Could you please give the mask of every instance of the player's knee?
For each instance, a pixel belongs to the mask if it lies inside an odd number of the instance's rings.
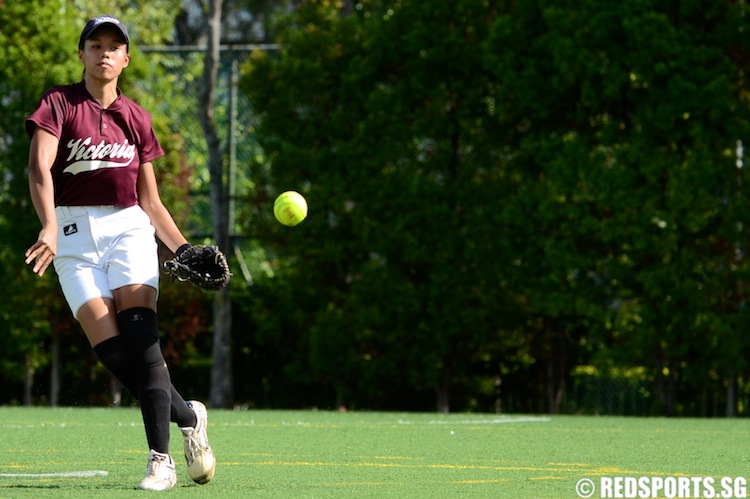
[[[170,390],[163,387],[155,386],[147,386],[139,389],[139,397],[141,404],[151,408],[156,405],[166,407],[170,407],[171,403],[171,394]]]
[[[159,341],[156,312],[148,308],[138,307],[121,311],[117,315],[117,322],[130,359],[140,365],[151,368],[166,367]]]

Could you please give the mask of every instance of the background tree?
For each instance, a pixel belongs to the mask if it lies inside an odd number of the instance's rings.
[[[311,290],[290,301],[296,307],[310,307],[308,313],[281,314],[293,321],[288,327],[309,352],[310,370],[324,384],[336,379],[336,403],[400,405],[408,398],[421,406],[432,397],[438,410],[449,409],[451,386],[467,381],[465,374],[472,363],[497,364],[519,319],[512,311],[514,302],[503,287],[503,262],[508,260],[498,211],[491,208],[506,189],[500,170],[489,166],[498,149],[488,146],[494,126],[485,98],[491,80],[485,71],[476,71],[489,21],[485,4],[471,2],[403,3],[396,9],[371,4],[343,17],[325,2],[307,2],[292,21],[303,28],[286,31],[281,59],[254,58],[244,86],[262,117],[260,141],[272,161],[275,185],[304,190],[316,215],[299,227],[279,255],[293,254],[303,268],[294,274],[294,289]],[[389,379],[403,379],[393,391],[377,392]],[[494,379],[498,374],[495,366],[489,376]]]
[[[691,358],[709,359],[705,351],[706,343],[729,349],[715,358],[744,351],[735,342],[717,339],[726,326],[705,322],[705,314],[717,304],[707,297],[720,295],[733,304],[743,300],[725,284],[737,281],[736,272],[746,273],[746,263],[734,252],[741,237],[737,230],[746,224],[745,214],[738,211],[737,201],[744,198],[740,172],[735,169],[734,145],[747,124],[747,106],[739,103],[742,89],[732,57],[740,42],[738,6],[730,3],[657,8],[636,2],[625,2],[615,6],[595,2],[521,4],[497,22],[490,41],[492,62],[499,79],[498,115],[511,133],[507,139],[523,164],[519,170],[524,185],[552,184],[541,198],[521,193],[520,197],[535,199],[541,215],[558,219],[568,206],[577,205],[573,232],[550,226],[546,231],[568,248],[569,263],[561,270],[602,283],[613,314],[632,314],[624,322],[639,325],[628,330],[602,331],[600,322],[586,336],[610,336],[597,356],[613,359],[612,348],[632,348],[627,363],[647,365],[654,375],[659,411],[677,413],[677,388]],[[529,280],[525,271],[523,282],[551,298],[554,291]],[[572,259],[592,250],[597,257],[584,266]],[[544,236],[539,240],[547,250],[559,247]],[[705,377],[707,366],[693,365],[694,374]],[[744,363],[738,356],[727,364],[742,370]],[[565,293],[569,299],[580,299],[579,293]],[[725,303],[720,314],[729,320]],[[545,267],[541,279],[551,277]]]
[[[292,288],[316,288],[316,297],[305,296],[311,315],[287,314],[305,349],[313,354],[310,369],[324,380],[364,379],[377,387],[376,374],[398,372],[415,393],[434,386],[440,410],[446,410],[452,370],[467,374],[466,362],[495,332],[512,339],[514,330],[526,332],[525,351],[535,365],[521,372],[538,380],[533,389],[544,405],[526,405],[527,409],[559,411],[571,365],[592,359],[609,369],[621,358],[611,349],[630,348],[627,365],[647,365],[655,381],[657,410],[674,414],[684,364],[718,331],[707,328],[706,288],[729,280],[745,263],[728,261],[710,234],[728,234],[736,243],[745,216],[725,209],[728,200],[743,199],[732,147],[747,123],[746,109],[739,104],[738,69],[731,57],[741,42],[736,4],[655,8],[635,1],[614,5],[599,2],[506,4],[470,2],[413,2],[357,4],[352,17],[341,17],[332,4],[308,1],[283,32],[283,57],[253,59],[244,87],[262,115],[261,141],[272,162],[275,181],[301,186],[325,215],[299,229],[293,251],[304,270],[294,274]],[[358,384],[338,382],[337,399],[359,392]],[[489,355],[498,366],[510,352],[500,349]],[[728,270],[722,277],[705,272],[706,265]],[[709,343],[737,349],[726,339]],[[638,323],[626,332],[613,327]],[[386,296],[377,299],[380,280]],[[696,365],[695,375],[709,367]]]

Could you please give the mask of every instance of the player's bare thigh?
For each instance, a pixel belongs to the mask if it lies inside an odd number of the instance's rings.
[[[132,308],[140,307],[149,308],[156,311],[158,294],[157,290],[153,287],[145,284],[134,284],[124,286],[114,290],[114,300],[118,311],[126,310]]]
[[[138,307],[143,307],[156,310],[157,290],[149,285],[137,284],[127,286],[114,290],[114,299],[101,297],[93,299],[82,305],[78,312],[78,319],[92,347],[106,340],[119,334],[116,318],[117,311]]]

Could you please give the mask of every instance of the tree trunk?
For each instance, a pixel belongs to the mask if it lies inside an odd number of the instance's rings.
[[[214,105],[220,59],[220,43],[222,0],[212,0],[209,4],[209,16],[207,22],[209,35],[204,65],[203,84],[200,99],[200,108],[201,124],[206,136],[209,156],[210,194],[212,213],[212,223],[215,242],[225,254],[232,254],[231,242],[228,236],[228,208],[225,184],[222,152],[214,115]],[[213,305],[214,342],[213,349],[213,363],[211,375],[210,406],[228,408],[233,405],[232,391],[231,316],[231,302],[228,289],[224,288],[215,294]]]
[[[495,375],[495,383],[494,381],[495,389],[495,395],[494,412],[498,414],[502,413],[502,378],[500,374]]]
[[[32,395],[34,372],[33,363],[30,354],[26,356],[25,363],[25,381],[24,385],[23,406],[31,406],[32,402]]]
[[[450,377],[450,368],[446,360],[442,368],[436,389],[437,409],[439,413],[450,413],[450,393],[449,389]]]
[[[122,407],[122,385],[114,376],[110,375],[110,392],[112,399],[112,407]]]
[[[233,404],[232,348],[231,341],[231,303],[228,286],[216,292],[213,305],[214,321],[213,362],[211,376],[211,387],[210,402],[213,407],[231,408]]]
[[[726,417],[736,417],[737,399],[737,379],[734,373],[731,373],[727,379],[726,404]]]
[[[50,407],[57,407],[59,402],[60,382],[60,333],[53,329],[51,337],[51,366],[50,389]]]
[[[557,378],[554,360],[548,359],[546,367],[546,389],[548,412],[550,414],[559,414],[560,410],[559,403],[561,395],[560,394],[559,384],[562,384]]]

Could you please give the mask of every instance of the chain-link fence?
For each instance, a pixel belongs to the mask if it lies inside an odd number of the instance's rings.
[[[193,214],[186,231],[197,237],[211,236],[210,218],[208,159],[207,146],[199,115],[199,105],[202,88],[204,48],[186,46],[182,47],[141,47],[142,51],[149,54],[150,63],[159,66],[163,71],[155,74],[154,78],[167,78],[174,95],[181,98],[169,100],[169,104],[158,111],[167,117],[171,131],[182,139],[185,153],[194,167],[191,180],[191,193],[194,203]],[[225,159],[225,183],[230,201],[230,232],[236,236],[243,234],[238,222],[242,217],[242,207],[233,201],[247,197],[254,181],[249,175],[249,165],[262,154],[254,137],[254,131],[257,124],[251,103],[238,89],[240,66],[255,50],[274,51],[278,49],[277,44],[262,45],[222,46],[218,81],[216,86],[214,116]],[[141,80],[137,84],[140,90],[148,92],[155,86],[153,81]]]
[[[141,51],[148,54],[149,63],[160,71],[154,71],[152,79],[142,79],[135,83],[139,91],[149,93],[163,83],[153,79],[167,79],[172,97],[163,101],[164,105],[156,111],[166,118],[171,134],[179,138],[186,163],[190,171],[190,209],[187,223],[182,227],[189,239],[196,241],[212,239],[211,210],[209,191],[208,149],[200,118],[200,99],[203,88],[203,65],[205,48],[192,46],[172,47],[141,47]],[[224,166],[224,183],[229,204],[228,223],[230,235],[235,242],[235,252],[246,280],[251,280],[244,263],[243,252],[252,251],[247,240],[247,229],[252,219],[252,203],[249,202],[256,184],[251,171],[253,165],[264,165],[261,149],[254,138],[257,121],[250,101],[238,90],[241,66],[254,51],[276,51],[279,47],[273,44],[222,46],[220,50],[220,64],[215,96],[214,118],[223,150]]]

